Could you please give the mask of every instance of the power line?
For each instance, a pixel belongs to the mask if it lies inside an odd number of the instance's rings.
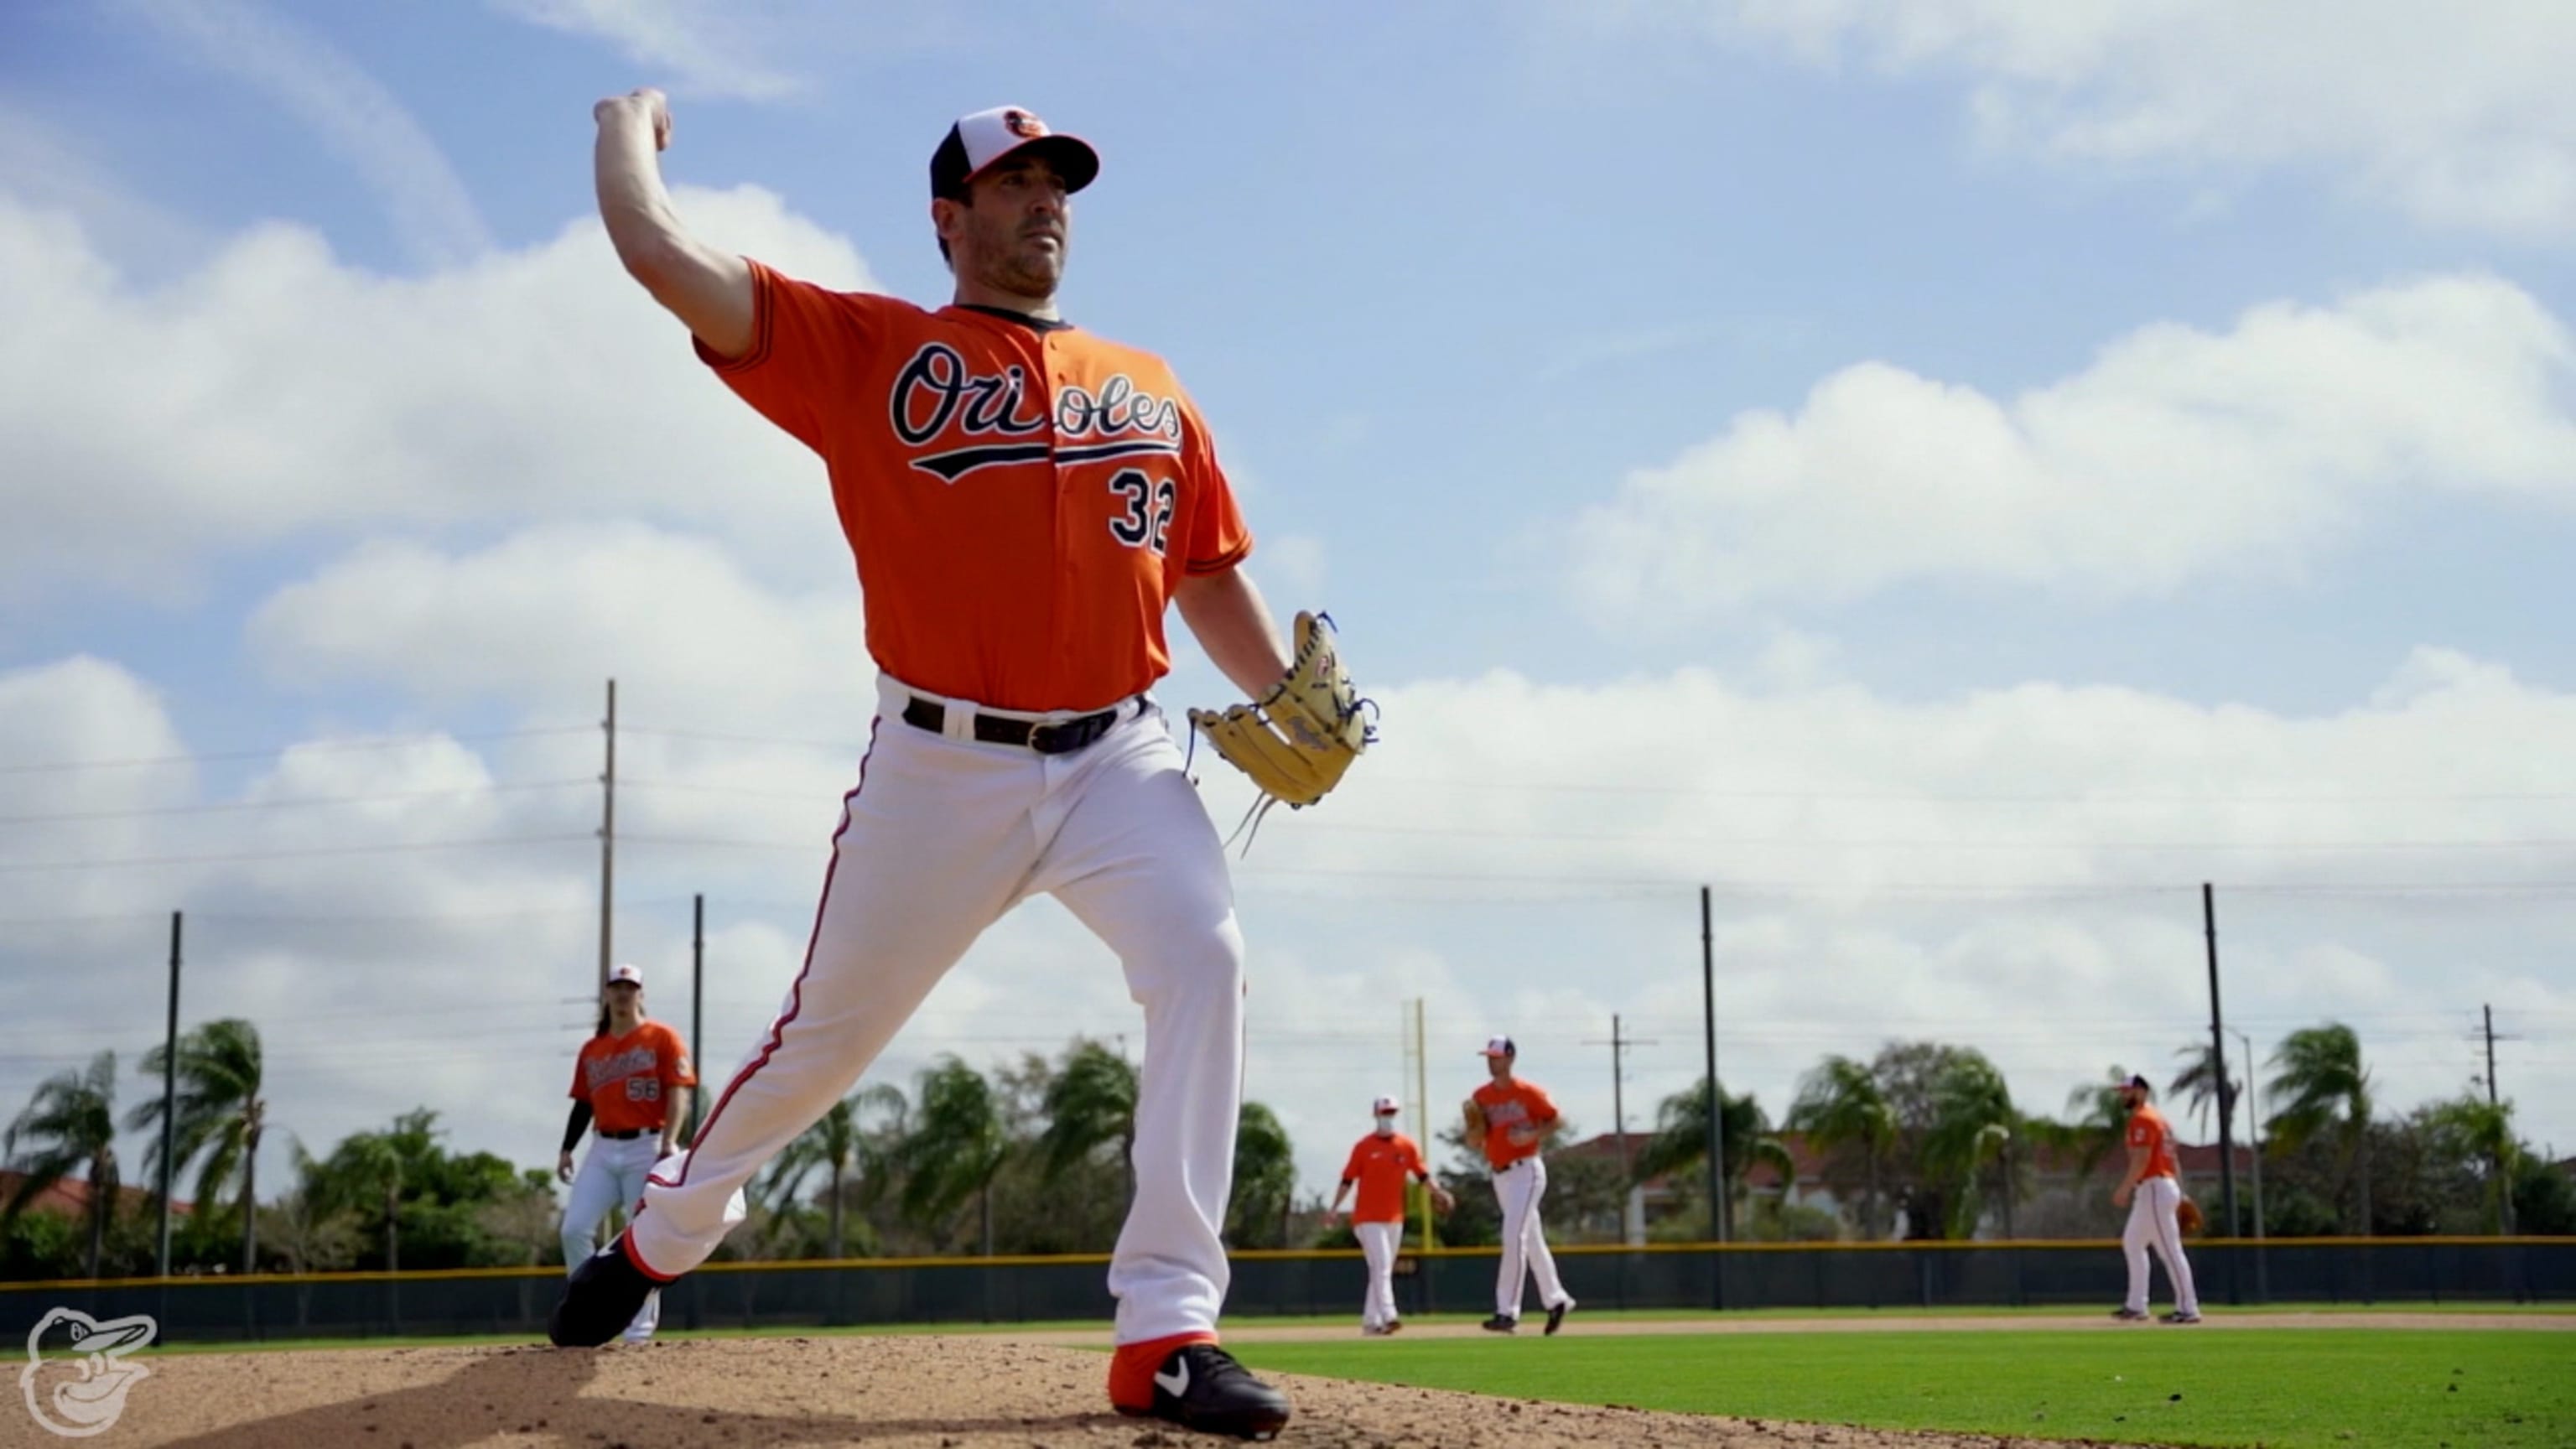
[[[490,783],[434,789],[355,795],[295,797],[107,810],[0,815],[0,824],[57,823],[364,804],[512,793],[590,785],[594,782],[587,777],[512,783]]]
[[[0,872],[48,872],[135,868],[200,864],[216,864],[354,854],[379,854],[587,841],[594,838],[586,833],[553,835],[501,836],[454,840],[372,844],[352,844],[197,855],[160,856],[76,861],[0,862]]]
[[[482,732],[435,732],[364,739],[297,742],[253,749],[177,753],[168,755],[0,765],[0,775],[36,774],[272,758],[289,753],[332,752],[402,748],[422,743],[471,742],[551,736],[586,732],[587,726],[558,726]]]

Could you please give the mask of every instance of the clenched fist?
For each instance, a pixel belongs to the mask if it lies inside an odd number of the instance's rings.
[[[613,111],[627,111],[645,118],[651,126],[656,151],[667,150],[672,130],[672,119],[665,94],[657,89],[645,86],[623,96],[605,98],[594,105],[594,119],[604,125]]]

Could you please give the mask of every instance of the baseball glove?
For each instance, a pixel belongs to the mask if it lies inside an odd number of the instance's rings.
[[[1358,696],[1340,660],[1335,631],[1329,616],[1300,611],[1294,625],[1295,659],[1288,673],[1267,696],[1253,704],[1233,706],[1221,712],[1195,708],[1188,713],[1192,727],[1206,735],[1218,753],[1250,777],[1269,800],[1297,808],[1316,803],[1336,786],[1347,769],[1376,735],[1361,713],[1374,705]]]
[[[1462,1102],[1463,1122],[1463,1135],[1466,1147],[1480,1153],[1484,1149],[1487,1125],[1483,1109],[1472,1097]]]
[[[2204,1214],[2196,1202],[2186,1196],[2179,1199],[2176,1216],[2180,1232],[2187,1236],[2199,1235],[2203,1230],[2205,1225]]]

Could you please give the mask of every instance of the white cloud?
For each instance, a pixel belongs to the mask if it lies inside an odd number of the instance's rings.
[[[214,242],[201,226],[125,185],[88,143],[31,113],[0,104],[0,193],[13,194],[29,205],[76,215],[87,238],[119,261],[160,271],[192,265]]]
[[[2357,193],[2437,224],[2537,237],[2576,231],[2576,89],[2566,85],[2565,58],[2576,51],[2576,10],[2552,0],[2492,0],[2473,6],[2429,6],[2409,0],[2106,0],[2082,5],[2035,0],[1680,0],[1642,7],[1644,15],[1739,41],[1776,45],[1810,64],[1835,68],[1848,60],[1879,74],[1957,76],[1969,86],[1969,110],[1992,141],[2071,162],[2155,162],[2239,168],[2302,164],[2330,168]]]
[[[1588,510],[1577,524],[1573,589],[1600,618],[1628,624],[1672,623],[1764,602],[1831,605],[1911,581],[1996,579],[2100,598],[2158,594],[2211,572],[2291,575],[2365,523],[2374,506],[2408,490],[2450,491],[2563,504],[2576,494],[2576,419],[2569,410],[2576,356],[2566,325],[2525,292],[2493,278],[2451,276],[2363,292],[2322,308],[2279,303],[2252,309],[2224,334],[2158,324],[2115,341],[2082,373],[2004,400],[1873,361],[1821,380],[1795,415],[1753,411],[1665,466],[1631,474],[1614,501]]]
[[[606,41],[628,60],[670,71],[676,87],[687,93],[757,100],[778,99],[802,89],[802,81],[764,62],[747,34],[741,5],[715,5],[683,0],[491,0],[498,10],[529,23]]]
[[[385,279],[342,264],[312,232],[274,224],[233,239],[192,274],[147,290],[119,275],[69,218],[0,197],[0,308],[14,323],[0,339],[0,489],[16,524],[0,536],[0,573],[19,582],[52,576],[154,592],[227,552],[382,525],[426,527],[633,512],[702,521],[784,566],[846,570],[821,500],[819,463],[732,397],[692,359],[686,334],[619,269],[596,222],[578,222],[550,241],[417,278]],[[868,287],[868,271],[846,243],[791,215],[767,192],[681,193],[682,210],[702,235],[831,286]]]
[[[477,553],[452,557],[410,542],[373,542],[271,597],[248,622],[252,650],[279,675],[295,683],[378,681],[432,701],[501,698],[517,704],[562,695],[574,680],[585,699],[600,676],[657,681],[724,700],[728,713],[774,720],[828,696],[841,719],[859,718],[868,677],[857,590],[845,578],[810,596],[780,597],[751,582],[736,559],[711,541],[609,520],[598,524],[556,524],[522,533]]]
[[[424,262],[455,263],[487,251],[491,239],[463,181],[425,130],[387,87],[330,42],[248,0],[125,0],[125,4],[164,36],[215,69],[226,72],[266,93],[354,167],[385,208],[396,236]]]

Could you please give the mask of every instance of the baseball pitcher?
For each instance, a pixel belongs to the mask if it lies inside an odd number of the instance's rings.
[[[2151,1105],[2152,1087],[2144,1076],[2134,1076],[2120,1088],[2123,1104],[2130,1113],[2125,1135],[2128,1160],[2126,1175],[2112,1194],[2112,1202],[2130,1209],[2122,1241],[2128,1276],[2127,1300],[2112,1316],[2125,1321],[2146,1321],[2150,1282],[2149,1249],[2161,1259],[2175,1291],[2175,1309],[2163,1321],[2175,1324],[2197,1324],[2201,1319],[2191,1268],[2183,1249],[2178,1210],[2182,1198],[2172,1130],[2161,1112]]]
[[[978,111],[951,125],[929,157],[929,222],[955,280],[952,302],[932,310],[884,295],[834,292],[698,241],[680,224],[658,172],[672,119],[658,91],[600,101],[594,166],[601,214],[626,270],[687,326],[712,377],[820,457],[863,591],[866,645],[879,672],[876,723],[836,833],[806,957],[775,1020],[715,1099],[692,1149],[653,1172],[636,1222],[577,1275],[549,1330],[558,1344],[602,1343],[655,1285],[697,1267],[743,1214],[743,1183],[852,1085],[987,926],[1032,894],[1051,893],[1117,954],[1146,1028],[1133,1154],[1136,1193],[1108,1269],[1118,1313],[1107,1389],[1117,1411],[1250,1438],[1274,1434],[1289,1418],[1289,1403],[1215,1345],[1229,1271],[1222,1240],[1244,1064],[1244,953],[1223,849],[1150,687],[1170,669],[1164,617],[1175,606],[1217,670],[1258,703],[1191,718],[1272,799],[1307,806],[1332,787],[1370,737],[1327,619],[1300,613],[1291,650],[1241,565],[1253,544],[1206,423],[1163,359],[1071,325],[1057,307],[1078,194],[1100,171],[1096,150],[1017,106]]]
[[[1392,1334],[1402,1327],[1393,1296],[1392,1278],[1404,1228],[1404,1182],[1410,1177],[1426,1185],[1436,1210],[1445,1214],[1455,1204],[1451,1195],[1433,1179],[1415,1142],[1395,1129],[1400,1107],[1392,1096],[1379,1096],[1373,1104],[1374,1130],[1353,1147],[1328,1213],[1338,1213],[1356,1185],[1358,1195],[1350,1213],[1353,1232],[1363,1252],[1369,1276],[1363,1302],[1362,1333],[1372,1336]]]
[[[571,1091],[572,1102],[558,1165],[558,1179],[572,1184],[560,1230],[568,1274],[593,1255],[600,1226],[612,1210],[634,1211],[653,1165],[672,1152],[680,1124],[679,1093],[697,1084],[685,1044],[673,1028],[644,1016],[642,975],[637,965],[621,963],[612,967],[605,987],[602,1024],[578,1053]],[[650,1339],[658,1323],[659,1293],[653,1293],[622,1331],[626,1343],[640,1344]],[[575,1173],[574,1154],[585,1129],[595,1124],[597,1139]]]
[[[1548,1182],[1542,1149],[1559,1113],[1543,1089],[1514,1075],[1517,1047],[1508,1036],[1495,1036],[1483,1048],[1490,1076],[1464,1105],[1470,1146],[1481,1146],[1492,1173],[1502,1218],[1501,1246],[1495,1314],[1481,1325],[1489,1332],[1516,1333],[1526,1278],[1534,1280],[1547,1315],[1545,1333],[1554,1336],[1576,1301],[1562,1288],[1544,1233],[1539,1208]]]

